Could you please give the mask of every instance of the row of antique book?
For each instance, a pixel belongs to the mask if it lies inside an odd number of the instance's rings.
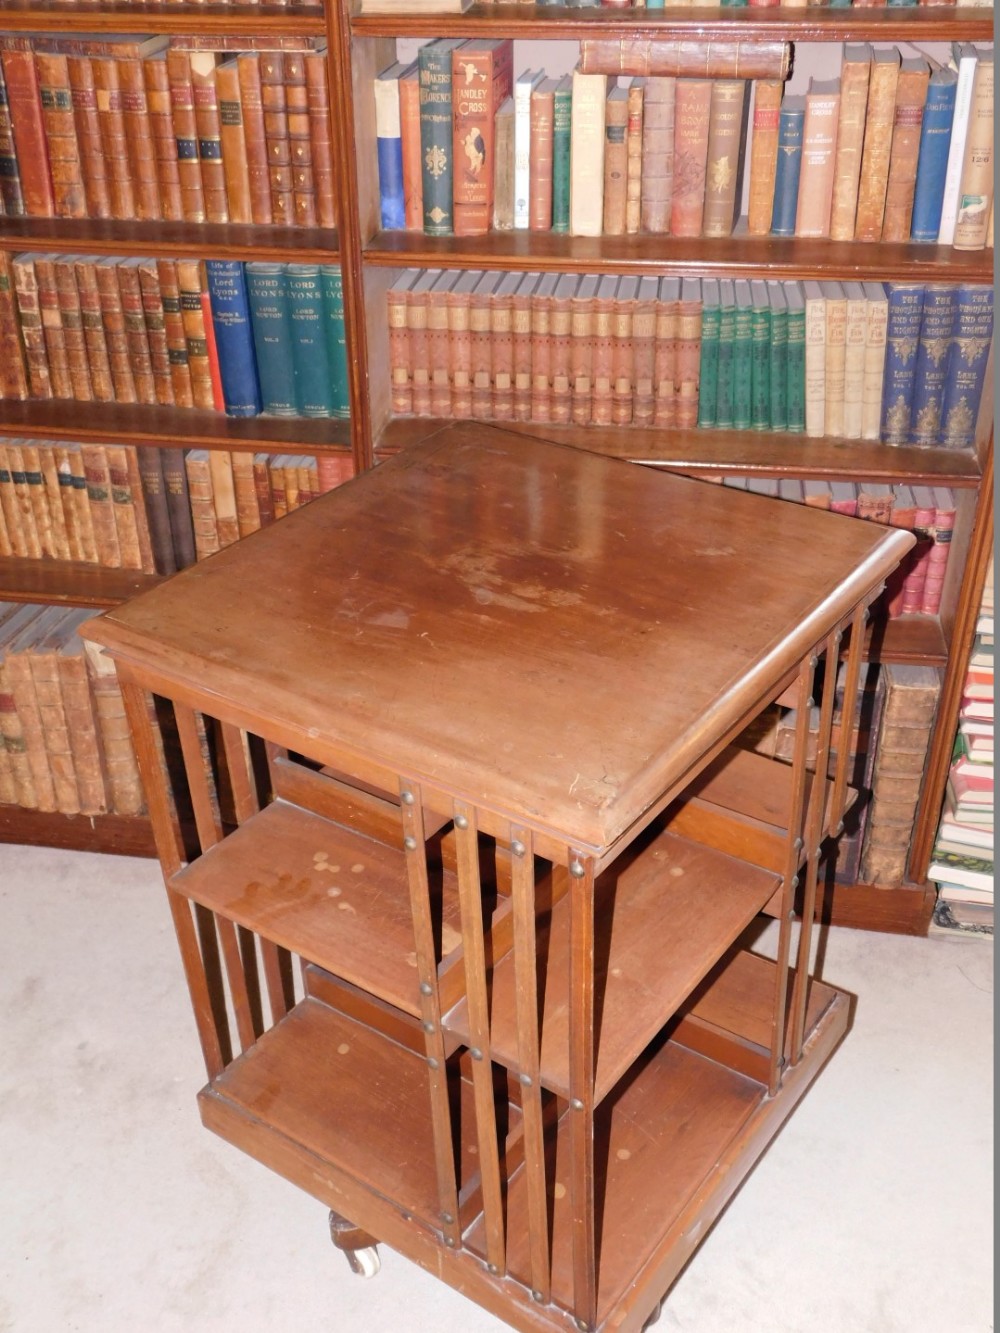
[[[934,241],[977,250],[992,240],[993,52],[967,45],[954,49],[953,68],[931,67],[925,58],[860,44],[844,47],[840,78],[813,82],[805,96],[783,96],[784,78],[701,78],[654,74],[618,80],[585,40],[580,47],[591,57],[559,79],[532,68],[514,78],[511,40],[458,41],[441,39],[421,47],[414,61],[390,65],[374,81],[382,227],[471,236],[494,230],[554,231],[578,235],[660,234],[687,237],[726,237],[741,228],[744,170],[749,176],[746,228],[750,233],[870,241]]]
[[[43,812],[92,815],[108,814],[137,815],[144,811],[143,791],[113,662],[94,645],[82,643],[77,631],[96,611],[0,602],[0,804],[13,804]]]
[[[891,618],[909,614],[936,615],[940,610],[956,515],[955,497],[951,488],[810,479],[734,476],[720,478],[727,486],[914,531],[919,541],[892,575],[883,598],[884,611]]]
[[[992,336],[993,296],[990,286],[676,279],[633,276],[406,269],[387,294],[387,311],[393,412],[406,415],[565,423],[802,432],[814,436],[962,447],[972,444]]]
[[[177,405],[219,411],[234,416],[274,415],[347,418],[349,407],[342,282],[339,266],[185,259],[127,259],[36,253],[11,256],[0,253],[0,397]]]
[[[474,3],[490,5],[502,3],[506,0],[359,0],[360,13],[372,15],[425,15],[431,8],[435,13],[456,14],[466,12]],[[572,9],[587,8],[636,9],[659,10],[690,7],[686,0],[518,0],[522,6],[545,8],[559,7]],[[828,8],[855,8],[914,7],[925,0],[826,0]],[[698,7],[712,8],[731,7],[776,7],[780,0],[716,0],[713,4]],[[810,0],[783,0],[783,8],[805,8]],[[965,0],[968,6],[986,6],[989,0]],[[926,3],[955,5],[956,0],[926,0]]]
[[[0,206],[10,216],[246,223],[334,227],[336,220],[327,54],[308,38],[271,38],[0,35]]]
[[[352,477],[353,463],[348,454],[312,456],[191,449],[8,440],[0,443],[0,556],[69,561],[169,575],[264,527]]]

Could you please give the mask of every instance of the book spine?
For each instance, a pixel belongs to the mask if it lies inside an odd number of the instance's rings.
[[[61,814],[72,815],[80,813],[80,803],[71,744],[60,685],[57,652],[46,648],[31,652],[28,656],[35,695],[55,797],[56,808]]]
[[[148,260],[139,262],[137,267],[142,305],[157,404],[173,405],[174,401],[170,355],[166,331],[164,306],[160,289],[156,261]]]
[[[237,66],[247,159],[252,223],[268,225],[274,220],[271,202],[270,172],[260,73],[260,56],[252,51],[237,55]]]
[[[163,448],[161,452],[163,482],[169,519],[174,557],[178,570],[195,563],[196,557],[194,531],[183,448]]]
[[[287,269],[288,304],[293,337],[292,352],[295,369],[296,391],[300,412],[305,417],[327,418],[334,414],[334,399],[328,355],[320,273],[318,265],[289,265]]]
[[[826,301],[820,296],[810,297],[807,293],[805,321],[805,397],[806,435],[816,438],[822,437],[825,431],[827,378],[826,373],[827,350],[826,341]]]
[[[330,369],[333,417],[344,420],[350,418],[350,396],[343,286],[341,269],[335,265],[322,265],[320,271],[327,345],[327,356]]]
[[[754,86],[753,131],[751,145],[750,178],[748,208],[748,229],[751,235],[766,235],[771,229],[778,151],[779,120],[783,84],[776,80],[758,80]]]
[[[119,62],[111,57],[97,58],[92,62],[101,130],[102,148],[107,170],[112,216],[117,219],[125,219],[136,216],[136,205],[119,73]]]
[[[107,456],[103,446],[83,444],[81,450],[98,563],[107,568],[121,568],[121,554],[114,515]]]
[[[570,216],[572,90],[570,82],[561,82],[554,95],[553,118],[553,168],[552,231],[564,233],[569,232]]]
[[[14,500],[14,526],[20,537],[21,554],[31,559],[41,559],[43,555],[41,537],[36,522],[31,493],[31,485],[24,460],[22,447],[11,442],[5,447]]]
[[[222,157],[221,122],[215,80],[215,53],[198,51],[191,54],[190,64],[195,123],[198,140],[198,153],[205,206],[205,219],[209,222],[229,222],[225,172]]]
[[[710,103],[705,199],[702,227],[702,236],[731,236],[740,201],[737,194],[745,135],[746,83],[743,79],[725,80],[713,81]]]
[[[941,435],[943,397],[947,375],[949,355],[954,329],[956,305],[956,291],[953,286],[927,286],[924,299],[914,377],[914,391],[910,425],[909,442],[918,445],[936,445]]]
[[[905,444],[909,435],[914,388],[916,359],[924,299],[924,286],[893,284],[889,289],[886,362],[884,375],[881,432],[883,443]]]
[[[4,655],[0,654],[0,737],[10,761],[11,774],[17,802],[22,808],[33,809],[39,808],[22,720],[18,714],[13,689],[13,680],[5,663]]]
[[[404,225],[407,230],[419,231],[423,229],[422,168],[419,89],[417,72],[412,66],[399,80],[399,93],[404,200]],[[495,127],[498,170],[502,151],[499,124]],[[512,180],[510,186],[511,194],[510,205],[513,210]],[[512,213],[509,226],[513,226]],[[512,145],[510,151],[512,163]]]
[[[888,302],[883,299],[868,299],[862,403],[862,440],[877,440],[880,434],[888,320]]]
[[[185,460],[196,560],[201,561],[221,549],[212,485],[209,452],[199,449],[189,451]]]
[[[238,261],[220,260],[206,260],[206,272],[218,353],[226,414],[235,417],[259,416],[262,408],[243,263]]]
[[[126,58],[119,61],[119,78],[129,162],[136,206],[136,216],[142,220],[159,220],[162,216],[156,146],[149,111],[142,60],[136,58]]]
[[[673,206],[675,157],[674,144],[675,136],[676,80],[669,78],[647,79],[640,107],[642,127],[640,190],[640,226],[645,231],[664,234],[670,231]]]
[[[496,110],[512,90],[512,42],[503,41],[486,50],[477,50],[474,44],[467,44],[452,53],[453,114],[452,152],[453,170],[453,231],[459,235],[486,235],[492,224],[494,197],[494,178],[492,168],[495,141],[494,122]],[[540,159],[535,170],[542,169]]]
[[[75,512],[77,529],[84,560],[88,563],[99,564],[100,560],[94,526],[94,518],[91,508],[86,475],[86,469],[81,446],[73,445],[67,449],[67,466],[72,504]]]
[[[804,122],[804,113],[797,108],[786,107],[782,108],[779,117],[779,139],[771,227],[772,235],[794,236],[798,201]]]
[[[633,316],[636,303],[635,298],[618,298],[614,301],[612,323],[613,335],[612,354],[612,423],[616,425],[626,425],[632,422],[634,374]]]
[[[530,97],[529,124],[529,230],[549,231],[552,223],[554,132],[554,90],[543,91],[537,87]]]
[[[207,288],[207,276],[202,273],[200,299],[208,360],[214,410],[222,414],[225,410],[225,399],[222,383],[214,321],[212,317],[211,301]]]
[[[287,277],[283,265],[249,263],[246,270],[247,290],[263,411],[269,414],[288,417],[297,415],[294,381],[294,364],[292,352],[292,333],[287,291]]]
[[[198,144],[198,133],[190,55],[185,51],[170,47],[166,56],[183,216],[186,222],[205,222],[207,215]]]
[[[184,333],[188,369],[190,376],[193,406],[211,411],[215,409],[215,396],[213,390],[202,298],[202,285],[198,260],[175,260],[178,289],[178,298]],[[165,293],[165,313],[169,309]]]
[[[654,365],[654,424],[663,427],[672,427],[676,425],[677,327],[680,301],[663,299],[661,291],[661,299],[657,304]]]
[[[23,399],[28,397],[28,384],[27,369],[18,322],[14,281],[10,255],[0,251],[0,399]]]
[[[155,572],[166,575],[175,573],[178,567],[175,556],[162,462],[162,451],[157,448],[139,448],[136,459],[153,563]]]
[[[532,346],[531,329],[531,299],[529,295],[518,290],[512,300],[513,382],[513,419],[519,421],[529,421],[531,414],[531,374],[532,370],[531,351]]]
[[[652,299],[637,299],[633,308],[632,322],[633,374],[633,394],[632,421],[635,426],[653,425],[655,407],[654,381],[655,365],[656,304]]]
[[[312,163],[312,170],[317,222],[322,228],[334,228],[337,220],[329,83],[325,51],[306,51],[303,56],[305,71]]]
[[[407,310],[406,291],[392,287],[387,294],[387,316],[389,355],[391,407],[393,414],[402,416],[411,415],[413,410],[412,393],[412,375],[409,354],[409,338],[407,324]]]
[[[621,74],[647,76],[663,75],[705,80],[710,79],[755,78],[784,80],[790,70],[790,50],[785,42],[758,39],[729,41],[693,42],[670,37],[648,37],[628,36],[585,38],[580,41],[580,66],[584,73]]]
[[[55,215],[55,201],[46,143],[38,78],[32,50],[4,49],[1,56],[7,95],[7,103],[20,178],[21,189],[26,213],[31,216],[51,217]]]
[[[957,250],[977,250],[985,247],[994,188],[993,169],[994,60],[979,59],[976,67],[958,198],[958,205],[953,244]]]
[[[79,147],[77,139],[67,57],[38,53],[36,63],[42,119],[45,133],[53,191],[54,211],[56,217],[86,218],[86,196],[83,183]]]
[[[174,131],[169,76],[165,55],[142,60],[142,70],[146,104],[153,149],[160,207],[162,218],[169,221],[182,221],[184,216],[176,137]]]
[[[128,446],[108,445],[105,449],[113,514],[122,568],[155,572],[151,547],[142,500],[141,484],[134,456]]]
[[[231,545],[240,539],[234,476],[230,452],[225,450],[213,449],[209,452],[209,467],[216,524],[220,548]]]
[[[158,282],[163,309],[164,329],[170,369],[171,385],[174,403],[179,406],[190,407],[195,406],[184,324],[181,308],[176,261],[171,260],[156,260],[156,266]]]
[[[910,235],[912,240],[926,242],[936,241],[939,233],[945,184],[945,176],[955,108],[956,84],[935,84],[932,78],[929,88],[921,131]]]
[[[641,224],[645,81],[633,78],[627,92],[626,155],[626,234],[638,234]],[[673,162],[673,131],[671,125],[670,152],[671,182]],[[669,223],[669,210],[666,217]]]
[[[514,183],[514,230],[525,230],[530,228],[530,151],[531,127],[531,99],[535,78],[528,70],[515,84],[513,92],[514,104],[514,157],[513,161]]]
[[[606,102],[605,115],[603,231],[604,235],[622,235],[626,233],[627,191],[627,144],[628,108],[627,97],[609,96]]]
[[[551,386],[550,377],[551,355],[550,324],[552,297],[536,294],[532,299],[531,321],[532,337],[531,362],[532,372],[531,403],[531,421],[536,422],[549,422],[551,418]]]
[[[452,417],[450,374],[450,340],[447,299],[433,299],[429,304],[427,315],[427,342],[430,373],[430,410],[432,415],[446,419]],[[507,322],[507,342],[510,352],[509,358],[498,344],[501,340],[502,316],[501,311],[494,311],[494,336],[498,341],[497,356],[499,361],[512,360],[513,354],[509,316]],[[509,420],[513,415],[512,377],[509,386],[497,385],[497,396],[504,392],[509,400],[510,410],[507,415]]]
[[[20,523],[19,501],[15,492],[10,453],[6,446],[0,443],[0,507],[3,513],[7,544],[11,547],[5,554],[11,554],[20,558],[27,558],[29,554],[26,536]]]
[[[451,235],[453,230],[452,81],[450,45],[432,42],[420,48],[418,57],[422,163],[423,230],[429,235]]]
[[[76,281],[79,297],[81,319],[91,385],[94,399],[105,402],[114,400],[114,386],[103,322],[100,295],[97,283],[96,260],[76,260],[75,265]]]
[[[54,813],[59,807],[46,747],[43,727],[30,664],[30,656],[25,652],[9,652],[5,659],[5,678],[12,695],[22,732],[35,800],[34,808],[46,813]]]
[[[32,398],[49,399],[53,397],[52,383],[46,348],[35,268],[31,256],[24,255],[14,257],[11,264],[17,309],[31,394]]]
[[[510,294],[494,293],[490,311],[490,326],[493,391],[492,399],[494,420],[513,420],[513,351],[512,328],[512,302]],[[429,340],[432,322],[430,309],[428,315]],[[432,368],[435,363],[431,354]]]
[[[241,539],[260,529],[261,523],[253,465],[253,457],[249,452],[237,451],[230,454],[239,535]]]
[[[91,688],[97,719],[107,790],[112,810],[118,815],[137,815],[143,812],[143,789],[131,741],[128,721],[113,664],[109,659],[100,659],[87,643],[88,672],[91,676]]]
[[[238,224],[250,224],[253,220],[246,132],[243,118],[238,63],[229,59],[216,67],[215,76],[223,170],[225,180],[226,198],[229,220]]]
[[[276,516],[268,463],[268,455],[264,453],[254,454],[253,463],[253,472],[257,503],[257,507],[260,517],[261,528],[266,527],[275,521]]]
[[[679,307],[677,326],[675,417],[677,428],[687,429],[696,426],[699,395],[699,374],[702,309],[701,300],[682,300]]]
[[[26,211],[11,120],[8,97],[2,62],[0,60],[0,199],[6,216],[22,216]]]
[[[68,653],[59,653],[57,668],[62,701],[75,779],[80,814],[91,816],[106,813],[108,807],[106,794],[95,704],[90,690],[85,657],[82,652]]]
[[[697,425],[702,428],[711,428],[717,424],[717,410],[721,311],[719,306],[704,304],[702,311],[698,408]]]
[[[402,229],[405,224],[402,148],[398,78],[377,77],[374,82],[375,118],[381,225],[384,230]]]
[[[16,465],[23,479],[34,530],[37,538],[41,557],[49,559],[57,558],[51,514],[48,504],[40,461],[38,447],[26,441],[12,449],[12,456],[20,460]]]
[[[498,111],[494,123],[494,207],[492,223],[493,229],[499,231],[509,231],[514,229],[514,135],[515,131],[513,98],[507,98]],[[404,124],[404,184],[408,190],[407,145],[407,132]],[[416,139],[416,165],[413,171],[413,178],[419,183],[419,137]],[[407,216],[407,227],[411,227],[409,210]],[[422,228],[422,221],[416,229]]]
[[[284,52],[283,63],[286,109],[292,172],[293,214],[295,225],[302,227],[316,227],[318,220],[316,189],[314,177],[308,89],[303,54],[298,52]]]
[[[803,134],[799,184],[797,194],[795,235],[822,238],[829,236],[835,169],[835,158],[840,108],[840,92],[832,94],[811,93],[807,96]]]
[[[573,297],[571,301],[570,320],[570,368],[571,390],[570,417],[573,422],[581,425],[590,423],[592,416],[594,334],[594,301],[590,298]]]
[[[733,381],[732,410],[732,424],[735,429],[748,430],[752,423],[753,308],[748,304],[738,303],[734,312],[732,374]]]
[[[80,401],[89,401],[93,399],[79,296],[74,267],[71,260],[57,260],[54,264],[55,282],[62,329],[64,337],[67,361],[74,398]]]
[[[731,304],[724,298],[720,308],[719,335],[719,352],[717,374],[716,413],[716,426],[721,429],[732,429],[734,422],[734,371],[736,316],[735,305]]]
[[[895,102],[899,71],[898,63],[874,63],[871,73],[855,224],[854,239],[862,241],[876,241],[881,239],[895,114]]]
[[[787,409],[787,429],[792,432],[803,432],[806,428],[806,395],[805,391],[806,375],[806,320],[804,308],[789,309],[787,319],[786,399]]]
[[[693,238],[701,235],[704,215],[712,84],[706,80],[684,79],[675,84],[675,140],[673,189],[670,230],[673,235]]]
[[[843,297],[828,297],[825,302],[824,408],[823,434],[828,437],[842,437],[844,433],[844,400],[845,396],[847,303]]]
[[[138,265],[138,261],[126,260],[115,263],[120,294],[130,361],[138,402],[151,405],[157,402],[156,386],[148,337]]]
[[[573,73],[571,120],[570,171],[570,234],[580,236],[599,236],[602,232],[604,208],[604,179],[603,156],[605,137],[605,114],[607,95],[607,77],[602,74],[587,75],[578,70]]]
[[[768,430],[771,418],[770,397],[770,373],[771,313],[769,309],[755,305],[752,314],[751,351],[751,404],[750,425],[755,430]]]
[[[411,290],[407,295],[406,312],[407,332],[408,371],[412,392],[412,409],[415,415],[426,416],[430,414],[430,366],[427,321],[429,298],[426,290],[416,291]],[[475,363],[472,344],[472,307],[475,299],[470,297],[469,316],[469,373],[470,414],[472,410]]]
[[[849,297],[846,304],[843,410],[842,435],[849,439],[860,439],[862,435],[863,412],[864,376],[868,316],[867,303],[863,297]]]
[[[933,541],[926,560],[926,571],[920,608],[921,613],[927,615],[937,615],[941,607],[945,579],[950,555],[956,515],[954,504],[951,500],[947,505],[939,503],[935,509]],[[943,492],[935,490],[935,495],[940,496]],[[992,674],[990,681],[992,687]]]
[[[910,235],[922,122],[928,87],[929,71],[926,66],[921,70],[903,70],[898,78],[893,134],[889,165],[882,233],[882,240],[905,241]]]
[[[260,57],[259,68],[271,201],[272,221],[279,225],[291,225],[294,221],[294,202],[292,150],[289,132],[287,101],[281,53],[263,53]]]
[[[70,539],[70,526],[67,522],[66,517],[56,460],[56,445],[43,445],[38,447],[39,465],[43,478],[54,548],[54,558],[61,560],[70,560],[76,558]]]
[[[771,430],[783,431],[789,428],[787,397],[788,325],[788,311],[783,307],[771,310],[771,338],[769,350],[770,409],[769,414]]]
[[[955,330],[948,356],[947,374],[942,409],[942,443],[948,448],[966,448],[975,441],[977,419],[993,334],[994,304],[992,287],[968,284],[959,287],[956,296]]]
[[[947,161],[941,218],[937,239],[940,244],[952,244],[957,219],[959,194],[971,108],[977,60],[974,53],[959,59],[954,113]]]
[[[871,70],[871,60],[844,62],[841,73],[841,96],[835,160],[829,234],[833,240],[852,240],[854,236]]]
[[[488,420],[493,417],[492,374],[491,300],[488,294],[474,291],[471,296],[469,318],[471,358],[472,396],[472,414],[475,418]],[[417,320],[410,325],[414,365],[414,395],[415,411],[420,415],[430,415],[429,380],[430,368],[427,335],[427,301],[421,301],[416,307],[411,303],[411,314],[419,311]]]

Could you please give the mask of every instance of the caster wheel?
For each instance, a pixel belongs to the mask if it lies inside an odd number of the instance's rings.
[[[380,1260],[377,1248],[377,1239],[331,1209],[329,1216],[330,1235],[334,1245],[344,1253],[353,1272],[365,1278],[373,1277],[380,1271]]]
[[[661,1299],[648,1316],[643,1326],[643,1330],[649,1329],[658,1322],[663,1309],[663,1300]]]
[[[352,1271],[363,1278],[372,1278],[379,1273],[381,1265],[378,1251],[374,1246],[345,1251],[346,1257]]]

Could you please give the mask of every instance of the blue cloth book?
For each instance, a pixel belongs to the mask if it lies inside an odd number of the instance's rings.
[[[219,260],[206,260],[206,272],[226,415],[237,417],[259,416],[262,408],[244,265],[241,261]]]
[[[942,408],[942,442],[946,447],[963,448],[973,445],[978,413],[993,332],[994,298],[992,285],[964,284],[957,288],[954,330],[948,360]]]
[[[397,61],[377,76],[374,85],[376,139],[382,228],[388,230],[405,228],[405,221],[402,146],[399,95],[399,78],[407,67]]]
[[[289,417],[299,415],[295,394],[291,320],[288,299],[286,266],[280,263],[251,262],[246,265],[247,286],[263,409],[266,414]]]
[[[911,240],[932,242],[937,240],[940,226],[946,172],[956,100],[957,72],[943,68],[933,72],[930,78],[921,131],[911,225]]]
[[[771,228],[771,234],[789,236],[795,235],[795,227],[805,111],[805,96],[789,96],[784,98],[780,109],[778,146]]]
[[[914,392],[916,364],[925,292],[924,284],[889,284],[888,289],[888,316],[886,356],[883,386],[881,440],[886,443],[900,445],[908,442]]]
[[[956,287],[932,285],[926,288],[914,377],[914,388],[910,428],[910,443],[932,447],[940,442],[942,400],[952,342],[956,301]]]

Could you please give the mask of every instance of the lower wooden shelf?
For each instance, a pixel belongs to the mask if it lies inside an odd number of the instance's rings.
[[[163,576],[147,574],[131,570],[113,569],[77,562],[0,557],[0,601],[11,601],[99,608],[116,606],[162,581]]]
[[[14,805],[0,804],[0,844],[44,845],[62,849],[155,858],[156,852],[150,821],[144,816],[123,816],[111,814],[92,816],[44,813]]]

